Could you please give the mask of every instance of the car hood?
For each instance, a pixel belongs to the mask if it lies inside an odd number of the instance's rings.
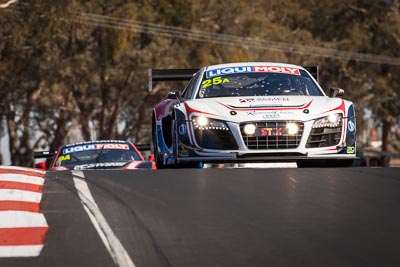
[[[305,121],[320,117],[331,111],[337,110],[345,112],[345,101],[339,98],[330,98],[326,96],[316,96],[312,97],[308,96],[256,96],[252,97],[231,97],[217,98],[197,99],[184,102],[187,114],[200,115],[200,114],[218,119],[236,122],[256,120],[300,120]]]

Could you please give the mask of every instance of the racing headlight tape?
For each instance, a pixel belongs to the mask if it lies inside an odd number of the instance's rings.
[[[193,125],[194,128],[200,130],[229,130],[229,129],[225,123],[221,121],[215,120],[202,116],[198,116],[196,117],[192,117],[192,121]]]
[[[313,125],[313,128],[326,128],[324,127],[334,128],[340,126],[340,124],[342,120],[342,114],[340,113],[334,113],[336,114],[331,114],[322,118],[316,120]]]

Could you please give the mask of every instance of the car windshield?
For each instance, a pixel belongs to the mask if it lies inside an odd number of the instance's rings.
[[[140,157],[133,147],[125,143],[108,143],[106,144],[93,143],[89,144],[82,144],[80,145],[63,147],[60,152],[56,160],[55,166],[59,167],[60,166],[66,167],[70,169],[80,169],[76,166],[82,166],[82,168],[122,167],[124,165],[128,162],[142,159]]]
[[[202,82],[197,94],[197,98],[227,97],[244,96],[258,96],[281,95],[295,95],[318,96],[324,95],[315,83],[305,71],[296,69],[297,70],[296,74],[265,72],[240,72],[225,74],[216,71],[212,73],[206,71],[203,76]]]

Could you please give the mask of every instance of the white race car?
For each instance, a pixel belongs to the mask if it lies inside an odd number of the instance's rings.
[[[245,62],[209,66],[196,70],[159,70],[149,69],[149,83],[151,89],[153,81],[182,80],[190,80],[182,91],[173,91],[168,94],[167,98],[154,107],[152,120],[153,150],[157,168],[174,167],[188,167],[201,166],[205,163],[270,162],[287,161],[297,162],[298,167],[311,166],[350,166],[356,158],[356,121],[353,103],[338,97],[344,94],[343,89],[330,88],[330,96],[326,95],[317,81],[317,67],[305,68],[296,65],[266,62]]]

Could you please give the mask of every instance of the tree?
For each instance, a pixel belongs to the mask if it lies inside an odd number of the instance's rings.
[[[310,21],[315,19],[319,23],[311,23],[310,29],[314,36],[337,47],[342,50],[390,56],[395,58],[400,56],[400,27],[399,6],[397,1],[374,1],[358,0],[340,3],[332,2],[327,3],[318,1],[310,4],[315,5]],[[400,115],[399,89],[399,84],[396,73],[400,70],[398,66],[341,60],[333,62],[329,60],[330,77],[324,77],[325,80],[335,78],[349,88],[349,97],[355,101],[358,113],[362,115],[365,108],[372,110],[374,118],[382,123],[383,134],[382,139],[382,151],[390,150],[390,130],[398,121]],[[363,129],[365,124],[359,124]]]
[[[270,41],[276,43],[328,48],[361,53],[382,54],[398,58],[400,38],[398,2],[355,0],[339,3],[324,1],[301,1],[287,0],[278,2],[270,0],[221,2],[215,0],[207,1],[169,0],[128,2],[123,0],[97,1],[77,1],[57,2],[46,0],[28,1],[14,5],[12,9],[0,10],[0,111],[7,124],[13,165],[32,165],[32,151],[39,148],[54,148],[73,141],[95,139],[129,139],[135,142],[151,142],[151,108],[162,99],[171,88],[170,84],[157,83],[152,92],[147,92],[147,68],[194,68],[216,63],[240,61],[273,61],[294,63],[305,66],[316,65],[321,66],[320,81],[325,89],[332,85],[346,88],[347,98],[354,101],[358,118],[357,129],[364,127],[362,114],[366,108],[371,109],[376,119],[384,125],[384,149],[389,149],[390,132],[385,130],[396,124],[399,116],[399,83],[396,75],[400,67],[344,59],[328,58],[281,49],[277,46],[254,47],[245,43],[232,45],[228,42],[222,43],[223,36]],[[135,26],[151,23],[162,29],[172,26],[190,33],[185,35],[159,34],[146,25],[139,32]],[[200,33],[196,38],[191,38],[190,31]],[[184,84],[179,83],[175,86],[183,88]],[[376,101],[376,96],[385,96]]]
[[[0,50],[2,62],[0,66],[1,77],[0,81],[1,93],[2,113],[6,123],[10,142],[9,147],[11,154],[11,160],[13,165],[32,165],[33,160],[32,148],[37,146],[39,139],[35,138],[34,134],[37,129],[32,122],[32,115],[35,105],[40,93],[43,89],[41,81],[42,69],[46,65],[43,59],[45,52],[46,40],[48,27],[39,27],[39,25],[48,25],[47,17],[43,16],[39,16],[25,9],[15,11],[7,12],[1,18],[1,26],[2,45]],[[35,30],[30,29],[29,24],[36,26]],[[37,140],[33,145],[31,142],[32,138]]]

